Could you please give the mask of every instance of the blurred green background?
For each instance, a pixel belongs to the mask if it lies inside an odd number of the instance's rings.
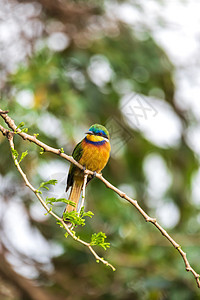
[[[196,55],[189,65],[186,56],[192,55],[191,46],[185,35],[185,48],[181,46],[181,31],[169,18],[177,18],[177,22],[184,19],[185,10],[190,11],[189,1],[177,1],[170,4],[154,0],[144,3],[140,1],[7,1],[1,0],[2,14],[0,23],[1,37],[1,93],[0,108],[7,110],[17,124],[23,121],[31,134],[38,133],[40,140],[56,148],[62,148],[70,155],[74,147],[84,136],[84,132],[94,123],[104,124],[111,133],[112,152],[110,160],[103,173],[106,179],[135,199],[148,214],[156,219],[182,247],[194,269],[200,273],[200,239],[199,235],[200,221],[199,124],[200,116],[198,78],[196,74],[199,61]],[[83,239],[88,240],[93,232],[105,232],[112,247],[106,251],[95,249],[116,267],[116,272],[97,263],[89,251],[69,238],[65,239],[64,232],[50,216],[44,216],[45,212],[35,196],[28,190],[13,163],[6,138],[0,134],[0,300],[105,299],[148,299],[153,300],[162,299],[200,299],[195,280],[191,273],[187,273],[181,256],[152,224],[147,224],[135,208],[105,187],[101,181],[94,179],[86,189],[86,208],[95,214],[78,233]],[[42,180],[57,179],[59,184],[44,193],[45,197],[65,197],[65,188],[69,163],[49,153],[39,154],[40,148],[15,136],[15,144],[19,153],[28,150],[29,154],[21,164],[29,179],[37,188]],[[58,205],[53,209],[62,216],[63,205]],[[193,31],[194,20],[189,28]],[[1,118],[0,124],[6,126]]]

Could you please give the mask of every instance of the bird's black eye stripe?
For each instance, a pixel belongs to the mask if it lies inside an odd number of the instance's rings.
[[[96,135],[101,136],[105,138],[108,138],[105,133],[104,135],[102,132],[98,132],[97,134],[96,132]]]

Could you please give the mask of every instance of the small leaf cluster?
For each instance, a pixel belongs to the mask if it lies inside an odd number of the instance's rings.
[[[96,233],[92,234],[90,245],[93,246],[99,246],[103,248],[105,250],[110,247],[110,243],[106,242],[105,243],[105,239],[108,237],[104,234],[106,233],[100,232],[98,233]]]
[[[50,198],[47,197],[45,202],[47,203],[45,204],[49,204],[53,206],[55,202],[56,203],[59,202],[64,202],[62,203],[68,204],[75,207],[75,203],[72,201],[68,200],[65,198],[58,198],[58,199],[54,197]]]
[[[85,212],[83,206],[80,211],[80,212],[73,210],[69,212],[68,211],[64,212],[62,217],[64,222],[69,223],[72,225],[70,230],[76,240],[80,238],[76,236],[76,232],[72,229],[78,226],[79,225],[84,226],[85,224],[85,217],[86,217],[92,218],[94,214],[90,211]],[[104,241],[107,237],[104,232],[100,232],[98,233],[93,233],[91,237],[91,240],[90,245],[93,246],[99,246],[103,248],[105,250],[110,247],[110,243]],[[49,212],[48,210],[47,214],[51,211],[54,204],[60,202],[64,203],[71,206],[75,207],[77,205],[72,201],[68,200],[65,198],[60,198],[50,197],[52,198],[47,197],[45,201],[47,205],[50,205]],[[46,185],[54,185],[58,182],[57,181],[56,179],[51,179],[51,180],[44,182],[41,183],[39,189],[38,188],[37,192],[40,193],[42,192],[38,190],[44,188],[48,190],[50,188]],[[64,228],[62,222],[58,220],[57,222],[60,226],[60,227]],[[68,233],[66,231],[65,235],[66,239],[68,237]],[[98,259],[97,262],[99,262]]]
[[[11,148],[11,149],[14,159],[17,159],[19,154],[18,154],[17,150],[16,150],[13,148]]]
[[[27,150],[23,152],[20,158],[19,163],[28,155],[28,150]]]
[[[80,213],[79,213],[75,211],[67,212],[63,213],[63,220],[72,224],[73,227],[75,227],[79,225],[84,226],[85,224],[85,217],[90,217],[91,219],[94,214],[90,211],[86,212],[84,212],[84,207],[82,207]]]
[[[19,153],[17,152],[18,151],[13,148],[11,148],[12,153],[15,160],[17,160],[19,155]],[[23,152],[22,153],[18,163],[20,164],[23,159],[25,158],[28,153],[28,150],[27,150]]]
[[[41,147],[40,150],[41,148],[40,154],[42,155],[45,151],[43,150],[45,149]]]
[[[17,127],[15,131],[15,133],[17,133],[17,129],[18,129],[22,128],[25,124],[24,122],[21,122]],[[23,132],[27,133],[28,132],[28,128],[24,128],[20,130],[22,131],[19,132]]]
[[[54,185],[58,182],[57,181],[56,179],[52,179],[45,182],[42,182],[40,185],[39,189],[44,188],[47,190],[49,190],[49,186],[48,188],[47,185]]]
[[[54,185],[58,182],[57,181],[56,179],[52,179],[45,182],[42,182],[39,187],[36,191],[36,193],[42,194],[43,193],[39,190],[42,188],[47,189],[45,190],[49,190],[49,187],[46,185]],[[54,198],[48,198],[51,199],[56,199]],[[53,200],[52,201],[53,203]]]
[[[90,211],[86,212],[84,212],[84,207],[82,207],[80,211],[81,212],[76,212],[75,210],[70,212],[64,212],[63,215],[63,220],[72,224],[73,227],[75,227],[79,225],[84,226],[85,224],[85,217],[90,217],[91,219],[94,214]],[[66,204],[75,207],[76,205],[74,201],[68,200],[65,198],[58,198],[58,199],[54,197],[50,198],[47,197],[45,201],[47,203],[45,204],[49,204],[53,207],[54,203],[62,202]],[[50,183],[49,181],[45,183],[42,183],[40,186],[47,188],[44,184],[54,184],[54,181]],[[63,227],[61,222],[58,221],[59,225],[62,227]]]

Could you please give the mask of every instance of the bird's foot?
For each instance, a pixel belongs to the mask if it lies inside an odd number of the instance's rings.
[[[72,225],[73,224],[69,222],[71,221],[64,221],[64,222],[67,226],[68,228],[72,230],[73,229]]]
[[[97,173],[95,170],[92,175],[92,178],[95,178]]]
[[[73,226],[69,219],[67,218],[63,219],[65,218],[62,218],[64,222],[70,230],[73,230],[74,227]]]
[[[67,226],[68,228],[72,230],[73,228],[72,223],[69,221],[71,220],[65,217],[64,219],[64,213],[66,213],[66,208],[63,213],[62,218],[64,222]]]

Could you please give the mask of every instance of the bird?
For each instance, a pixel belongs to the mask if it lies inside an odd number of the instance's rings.
[[[86,134],[85,138],[75,146],[74,151],[73,149],[72,157],[78,162],[86,169],[93,171],[94,175],[101,172],[104,168],[109,160],[111,148],[110,141],[110,136],[108,131],[103,125],[97,124],[93,124],[89,129],[85,134]],[[67,183],[66,192],[71,188],[70,194],[68,200],[74,202],[74,206],[67,204],[66,208],[64,212],[77,211],[79,201],[84,181],[84,172],[79,168],[73,164],[71,164],[69,170],[67,179]],[[87,181],[87,185],[94,176],[89,175]]]

